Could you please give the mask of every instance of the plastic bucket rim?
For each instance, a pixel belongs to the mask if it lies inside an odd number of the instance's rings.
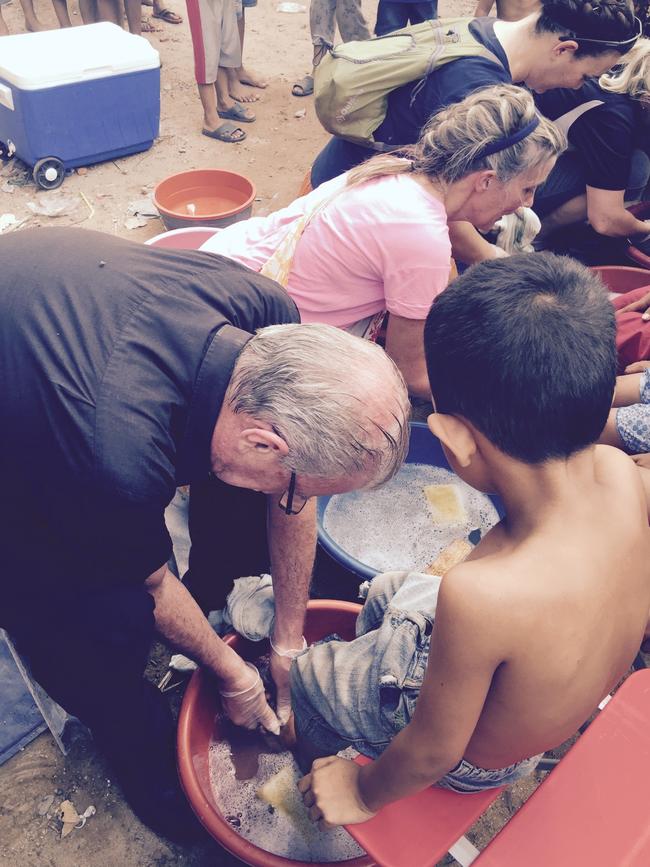
[[[172,218],[185,220],[199,224],[201,220],[211,220],[224,219],[240,213],[248,207],[252,207],[256,194],[256,188],[254,182],[245,175],[227,170],[207,168],[209,169],[195,169],[177,173],[168,176],[157,183],[153,193],[153,201],[160,213]],[[174,211],[162,205],[158,198],[158,194],[161,186],[173,178],[179,178],[186,176],[195,175],[200,172],[212,174],[216,173],[242,179],[250,186],[250,194],[243,204],[224,212],[213,214],[191,215]]]
[[[324,527],[323,522],[326,507],[331,497],[318,497],[317,511],[318,523],[317,532],[318,542],[329,555],[342,567],[354,573],[362,580],[372,580],[376,575],[380,574],[380,570],[375,569],[358,560],[343,549],[327,532]],[[501,501],[493,495],[485,494],[495,508],[500,520],[505,514]],[[428,425],[424,422],[416,421],[410,421],[410,429],[428,429]]]

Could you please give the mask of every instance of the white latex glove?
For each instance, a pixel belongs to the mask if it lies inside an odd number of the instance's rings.
[[[258,671],[252,663],[246,661],[245,665],[249,670],[253,680],[249,685],[240,690],[232,692],[220,692],[223,710],[234,724],[249,729],[255,729],[260,725],[268,731],[275,735],[280,734],[280,722],[267,702],[263,683]]]
[[[292,661],[306,650],[307,644],[303,637],[303,646],[298,649],[284,649],[275,645],[272,638],[270,642],[271,646],[270,669],[276,688],[276,712],[281,725],[285,725],[291,715],[290,672]]]

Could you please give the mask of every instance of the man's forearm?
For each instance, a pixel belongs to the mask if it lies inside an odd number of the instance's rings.
[[[226,690],[237,687],[241,680],[243,662],[239,656],[217,636],[191,595],[181,582],[165,567],[149,579],[145,583],[155,602],[154,614],[157,630],[165,638],[176,648],[210,670],[218,680],[221,689]]]
[[[282,513],[273,499],[269,505],[268,534],[275,603],[274,641],[283,648],[299,648],[314,562],[317,535],[316,526],[316,500],[309,500],[299,515],[289,516]]]
[[[412,731],[407,735],[408,727],[399,732],[384,753],[374,762],[363,767],[359,775],[359,792],[363,801],[368,809],[375,812],[387,804],[422,790],[435,783],[457,763],[457,759],[446,757],[442,754],[432,755],[429,750],[418,750]]]

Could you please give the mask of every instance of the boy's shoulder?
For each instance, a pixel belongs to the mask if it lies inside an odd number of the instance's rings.
[[[642,481],[637,467],[630,457],[618,448],[606,445],[596,445],[594,449],[594,463],[596,475],[596,482],[609,488],[613,496],[629,500],[632,507],[638,499],[639,510],[641,515],[645,514],[646,508],[644,491]]]

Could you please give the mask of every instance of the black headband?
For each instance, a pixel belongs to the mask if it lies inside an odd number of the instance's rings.
[[[491,142],[478,152],[475,159],[477,161],[504,150],[521,141],[533,132],[539,124],[540,119],[537,113],[530,122],[515,132],[509,135],[501,137]]]

